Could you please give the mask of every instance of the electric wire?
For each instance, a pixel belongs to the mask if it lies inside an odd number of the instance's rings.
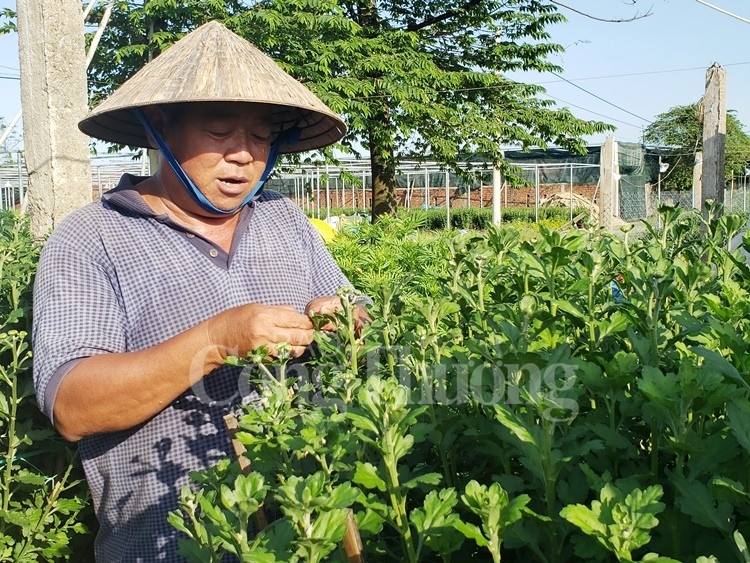
[[[612,121],[625,125],[636,128],[640,128],[641,126],[614,118],[607,115],[596,112],[588,108],[578,105],[572,103],[557,97],[551,95],[547,93],[543,94],[549,98],[567,106],[576,108],[589,113],[603,118]]]
[[[718,7],[709,3],[704,0],[695,0],[699,3],[717,11],[724,14],[741,21],[745,23],[750,23],[750,19],[745,18],[731,12]]]
[[[552,80],[535,82],[534,85],[542,86],[546,84],[556,83],[560,81],[567,83],[587,94],[611,106],[648,124],[652,123],[652,121],[634,113],[590,91],[576,83],[585,81],[622,78],[638,76],[655,75],[701,70],[706,70],[702,67],[685,67],[687,68],[661,70],[587,77],[568,79],[555,72],[549,71],[558,80]],[[544,92],[544,95],[548,98],[611,121],[632,127],[638,127],[637,125],[597,112],[585,107],[571,103]],[[459,88],[448,90],[442,90],[439,92],[458,92],[499,88],[503,86],[494,86]],[[0,74],[0,80],[20,80],[20,76]],[[388,96],[386,94],[371,96],[359,97],[355,99],[362,100],[382,98]],[[750,61],[725,64],[724,67],[749,65]],[[10,70],[18,70],[1,65],[0,68],[6,68]]]
[[[651,120],[642,117],[630,111],[591,92],[569,80],[554,72],[549,72],[552,74],[567,83],[577,88],[587,94],[613,107],[647,123],[651,123]]]
[[[699,67],[688,67],[676,69],[670,69],[629,73],[610,75],[606,75],[587,77],[580,77],[568,79],[577,82],[607,79],[624,78],[640,76],[667,74],[682,72],[699,71],[705,71],[707,67],[701,66]],[[725,64],[721,65],[725,68],[735,66],[750,65],[750,61],[741,62]],[[538,82],[540,84],[558,83],[560,80],[551,80]]]

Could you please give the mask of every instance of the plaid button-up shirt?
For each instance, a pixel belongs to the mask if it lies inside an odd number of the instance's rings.
[[[34,286],[34,378],[39,406],[51,419],[55,396],[61,380],[81,359],[98,354],[136,351],[151,347],[227,309],[247,303],[290,304],[300,311],[315,297],[332,294],[349,283],[324,246],[316,230],[298,208],[278,193],[267,191],[243,209],[230,253],[150,209],[132,186],[142,179],[127,175],[102,199],[70,214],[52,234],[43,249]],[[188,484],[188,472],[209,467],[218,460],[233,455],[222,417],[246,397],[250,387],[237,368],[225,366],[205,377],[156,416],[130,430],[87,437],[79,442],[79,449],[100,525],[96,543],[98,561],[180,561],[176,553],[178,532],[167,522],[167,513],[176,509],[181,488]]]

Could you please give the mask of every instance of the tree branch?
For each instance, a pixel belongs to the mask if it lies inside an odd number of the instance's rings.
[[[469,0],[466,4],[461,7],[454,10],[449,10],[439,15],[431,17],[419,23],[414,24],[407,26],[407,31],[418,31],[432,25],[446,20],[458,15],[460,11],[466,10],[474,7],[480,4],[483,0]]]
[[[630,22],[650,16],[652,13],[650,8],[645,14],[640,14],[636,13],[632,18],[622,19],[616,19],[600,18],[574,8],[557,0],[550,0],[551,3],[572,11],[578,14],[594,20],[612,23],[619,23]]]

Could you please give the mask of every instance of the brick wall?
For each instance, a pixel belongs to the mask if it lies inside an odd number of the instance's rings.
[[[450,205],[452,208],[467,207],[492,207],[492,186],[484,186],[480,188],[474,188],[469,192],[459,193],[457,188],[449,188]],[[535,188],[511,188],[503,192],[503,198],[502,205],[512,207],[535,207]],[[355,205],[352,205],[352,190],[345,190],[343,194],[338,190],[330,190],[330,204],[332,208],[346,208],[357,207],[362,208],[362,190],[356,190],[354,194]],[[540,187],[539,194],[542,201],[555,193],[569,194],[570,184],[549,184]],[[446,192],[445,188],[435,187],[429,189],[429,199],[428,206],[445,206]],[[573,185],[573,192],[596,202],[596,193],[597,185]],[[412,190],[410,201],[410,207],[420,207],[424,205],[425,194],[423,187]],[[397,200],[399,207],[406,207],[406,190],[402,188],[397,191]],[[371,194],[368,189],[365,193],[365,208],[369,208],[371,204]],[[321,207],[326,207],[325,194],[321,193]]]

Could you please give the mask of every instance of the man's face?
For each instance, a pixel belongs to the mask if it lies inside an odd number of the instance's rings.
[[[266,167],[273,131],[257,106],[237,103],[207,104],[196,103],[183,105],[178,117],[164,127],[165,141],[184,170],[209,201],[220,209],[231,209],[239,205],[259,181]]]

